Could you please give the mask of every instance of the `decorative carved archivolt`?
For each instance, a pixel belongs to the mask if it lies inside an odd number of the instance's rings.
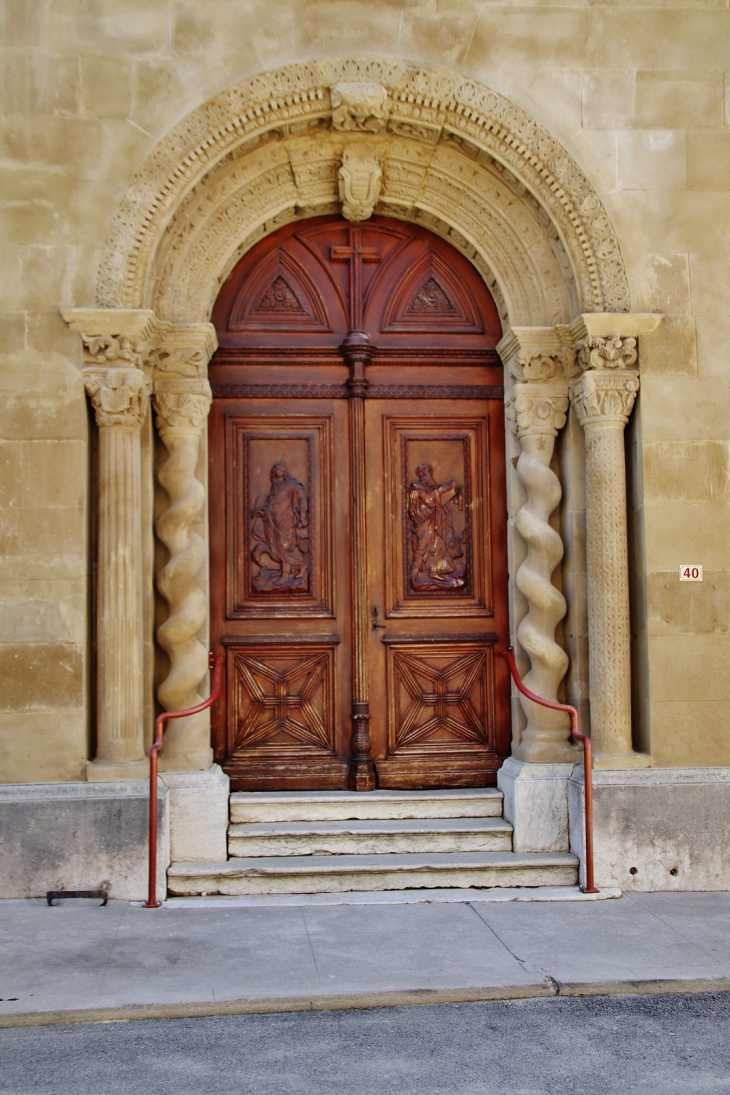
[[[380,209],[433,227],[457,245],[503,287],[512,322],[565,323],[572,306],[566,299],[566,275],[575,277],[579,308],[584,311],[629,311],[628,286],[619,247],[602,204],[578,166],[553,137],[509,101],[475,81],[454,73],[372,56],[304,62],[250,78],[199,106],[161,141],[130,184],[108,238],[98,282],[98,303],[108,307],[151,305],[165,318],[207,317],[212,293],[240,254],[279,223],[332,209],[337,200],[336,168],[341,152],[341,134],[361,130],[388,144],[388,155],[381,158],[383,177]],[[348,93],[343,86],[378,84],[388,95]],[[337,127],[327,134],[301,132],[333,117],[333,101]],[[222,241],[217,219],[222,212],[227,222],[228,243]],[[209,239],[202,247],[194,242],[200,233]],[[264,141],[276,129],[278,144]],[[515,216],[523,217],[523,227],[515,231]],[[564,260],[563,242],[572,268],[571,275]],[[494,202],[503,193],[502,213]]]
[[[334,129],[346,132],[380,133],[385,129],[388,115],[388,92],[382,84],[373,82],[354,82],[340,81],[331,86],[332,125]]]

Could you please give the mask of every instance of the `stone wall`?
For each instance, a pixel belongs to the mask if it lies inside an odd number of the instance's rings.
[[[730,383],[726,364],[730,322],[727,257],[730,240],[729,9],[710,0],[655,4],[484,3],[479,0],[384,0],[372,3],[235,0],[116,0],[4,0],[2,10],[2,126],[0,140],[1,332],[0,654],[4,687],[0,703],[0,779],[13,782],[79,779],[88,753],[88,421],[80,375],[81,341],[61,322],[59,308],[93,305],[99,261],[115,211],[135,172],[165,133],[207,98],[250,75],[303,59],[348,53],[383,54],[453,69],[493,87],[542,124],[571,154],[594,185],[616,229],[628,271],[633,312],[665,312],[662,327],[641,341],[640,425],[629,436],[632,476],[644,486],[632,495],[634,574],[646,564],[646,608],[635,620],[637,741],[660,767],[730,765],[728,643]],[[585,594],[580,574],[566,575],[562,585],[570,606],[563,627],[567,650],[586,646],[579,601]],[[580,543],[582,503],[570,469],[563,481],[570,499],[562,524],[567,546]],[[704,564],[704,583],[678,583],[679,563]],[[585,679],[568,679],[568,686],[585,705]]]

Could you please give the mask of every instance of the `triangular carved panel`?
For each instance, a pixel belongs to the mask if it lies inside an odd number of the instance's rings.
[[[304,306],[294,290],[281,272],[268,287],[264,290],[251,310],[250,315],[284,315],[289,316],[293,314],[306,315],[310,314]]]
[[[280,248],[261,265],[255,268],[240,290],[231,310],[228,330],[235,331],[255,331],[285,329],[295,331],[331,331],[330,325],[322,296],[305,271],[292,255]]]
[[[484,328],[475,303],[468,289],[460,281],[451,267],[443,261],[439,255],[430,250],[413,265],[408,277],[404,278],[385,311],[382,328],[384,332],[406,331],[417,332],[482,333]]]
[[[435,276],[431,275],[412,299],[405,310],[405,314],[409,316],[434,315],[441,316],[458,314],[457,308]]]

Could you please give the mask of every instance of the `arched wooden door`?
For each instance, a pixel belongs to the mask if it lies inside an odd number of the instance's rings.
[[[212,648],[226,655],[226,689],[213,720],[216,756],[236,789],[472,787],[492,783],[510,740],[507,670],[494,655],[508,644],[504,422],[501,366],[494,348],[501,335],[496,306],[474,268],[448,244],[421,228],[376,216],[361,226],[328,217],[291,224],[264,240],[241,260],[221,290],[213,315],[220,344],[210,370],[214,399],[210,422]]]

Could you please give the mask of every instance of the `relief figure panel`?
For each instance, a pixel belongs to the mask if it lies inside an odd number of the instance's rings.
[[[333,615],[332,536],[332,432],[330,419],[299,416],[230,417],[227,422],[228,563],[227,584],[227,614],[230,619],[252,617],[265,618]]]
[[[474,418],[462,419],[445,415],[433,418],[384,418],[384,441],[386,498],[384,571],[386,575],[387,616],[443,617],[490,615],[491,609],[489,590],[489,541],[487,524],[489,520],[486,420]]]

